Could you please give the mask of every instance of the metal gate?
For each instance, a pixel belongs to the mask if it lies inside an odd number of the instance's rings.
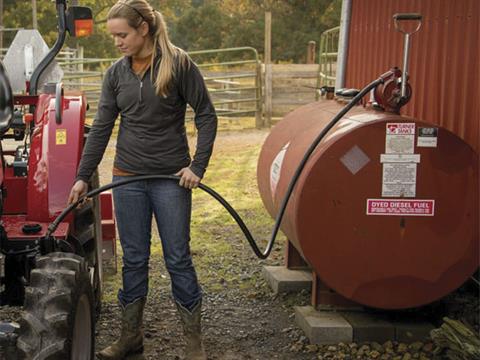
[[[320,41],[319,54],[319,70],[317,80],[317,89],[319,89],[323,86],[335,86],[337,57],[338,53],[338,44],[340,27],[335,27],[322,33]],[[316,93],[316,100],[318,100],[320,94],[318,90]]]
[[[255,116],[257,127],[262,121],[262,107],[261,66],[256,49],[249,47],[234,48],[193,51],[188,53],[198,65],[203,75],[219,117],[239,118],[243,116]],[[106,70],[116,59],[102,59],[76,58],[66,56],[58,62],[66,74],[63,79],[66,88],[85,91],[90,106],[87,115],[92,118],[97,109],[103,77]],[[187,121],[193,120],[193,115],[190,108],[187,114]],[[227,61],[217,61],[223,57],[230,59]],[[202,60],[206,58],[215,60]]]

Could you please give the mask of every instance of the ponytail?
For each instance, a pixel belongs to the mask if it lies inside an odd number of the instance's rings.
[[[162,15],[160,12],[154,10],[155,25],[154,27],[155,31],[153,35],[154,44],[154,48],[152,56],[151,68],[154,69],[153,59],[156,57],[158,49],[160,49],[161,55],[161,59],[158,71],[155,80],[153,80],[154,71],[151,71],[152,77],[157,95],[166,97],[168,94],[168,87],[173,78],[178,66],[184,67],[188,67],[188,55],[181,49],[172,44],[169,39],[166,24]]]

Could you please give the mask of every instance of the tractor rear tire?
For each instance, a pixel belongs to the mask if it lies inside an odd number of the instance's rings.
[[[102,284],[103,280],[102,271],[102,245],[103,241],[101,223],[100,197],[94,197],[93,199],[74,211],[74,225],[75,230],[73,234],[80,242],[83,245],[88,244],[94,248],[89,250],[84,249],[87,253],[87,259],[88,266],[93,267],[93,280],[92,278],[96,315],[97,320],[101,312],[102,298]],[[100,186],[98,168],[94,172],[88,184],[88,191],[96,189]]]
[[[30,284],[26,289],[24,309],[20,323],[20,333],[17,343],[20,359],[29,360],[94,360],[94,342],[95,312],[94,296],[87,267],[84,259],[74,254],[66,253],[52,253],[37,259],[37,268],[31,271]]]

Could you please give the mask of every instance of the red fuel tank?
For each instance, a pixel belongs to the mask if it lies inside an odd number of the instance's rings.
[[[446,295],[464,283],[479,266],[479,158],[475,151],[458,136],[441,127],[415,119],[357,106],[341,119],[320,143],[306,165],[289,202],[282,225],[282,230],[324,283],[346,298],[364,305],[386,309],[395,309],[415,307],[432,302]],[[275,217],[292,176],[308,147],[343,105],[333,100],[317,102],[301,107],[289,114],[273,128],[264,144],[259,158],[257,176],[261,197],[270,214]]]

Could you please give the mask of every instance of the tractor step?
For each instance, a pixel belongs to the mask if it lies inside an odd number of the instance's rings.
[[[11,214],[5,215],[5,213],[2,217],[3,225],[8,235],[8,239],[13,241],[20,240],[35,240],[39,238],[44,236],[50,224],[50,221],[35,221],[28,219],[27,215],[9,215]],[[56,230],[52,235],[57,238],[64,239],[69,232],[69,222],[63,222],[59,224]],[[23,230],[25,224],[36,225],[40,226],[40,230],[35,233],[25,233]]]

